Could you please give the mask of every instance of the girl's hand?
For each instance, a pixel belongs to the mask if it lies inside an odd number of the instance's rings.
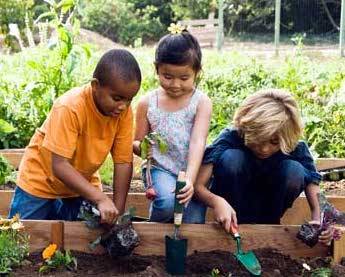
[[[218,197],[216,203],[214,207],[214,212],[215,220],[222,225],[226,232],[229,233],[231,232],[231,222],[233,221],[236,227],[237,225],[237,219],[235,210],[231,207],[231,206],[224,198],[220,197]]]
[[[186,183],[186,185],[182,188],[177,196],[177,197],[180,201],[178,202],[181,204],[185,204],[185,207],[187,207],[189,202],[191,200],[194,193],[194,188],[193,183],[189,180],[187,178]]]

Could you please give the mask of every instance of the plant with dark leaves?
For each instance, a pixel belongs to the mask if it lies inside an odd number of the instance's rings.
[[[118,218],[116,223],[111,225],[107,224],[100,224],[100,214],[97,208],[94,205],[84,200],[81,206],[80,212],[78,217],[85,220],[86,225],[90,228],[95,228],[102,227],[105,231],[102,235],[95,240],[89,244],[89,248],[92,250],[99,244],[105,248],[111,257],[116,257],[128,255],[132,252],[135,247],[139,245],[140,240],[138,235],[133,226],[131,219],[135,214],[135,208],[131,207],[128,211]]]
[[[310,247],[314,247],[318,242],[318,238],[322,231],[326,230],[332,225],[337,224],[341,225],[345,225],[345,213],[339,211],[332,206],[327,200],[324,194],[320,193],[319,192],[318,197],[321,215],[320,213],[320,222],[316,224],[317,223],[311,223],[305,222],[307,223],[302,224],[296,237],[302,241]],[[335,230],[333,236],[334,240],[340,239],[342,232],[336,229]]]

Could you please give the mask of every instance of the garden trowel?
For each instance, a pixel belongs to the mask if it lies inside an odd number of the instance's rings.
[[[261,275],[262,271],[261,266],[259,262],[254,253],[254,252],[250,251],[246,252],[243,252],[241,245],[241,238],[237,227],[234,222],[231,222],[231,231],[236,242],[237,246],[237,250],[236,257],[249,272],[254,275]]]
[[[185,273],[185,260],[187,253],[187,239],[179,237],[178,232],[179,234],[179,227],[181,226],[182,222],[183,213],[184,205],[179,203],[179,201],[176,197],[180,191],[185,185],[185,172],[180,172],[176,184],[175,195],[174,218],[174,232],[172,237],[168,236],[165,237],[166,255],[166,269],[169,274],[176,275],[180,275]]]

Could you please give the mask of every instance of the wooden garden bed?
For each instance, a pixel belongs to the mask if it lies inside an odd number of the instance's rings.
[[[309,207],[307,201],[305,197],[299,197],[294,203],[293,207],[287,211],[281,221],[282,224],[289,225],[297,225],[301,224],[306,220],[310,219],[310,214]],[[126,204],[127,208],[131,206],[135,207],[137,216],[144,217],[148,217],[148,214],[150,202],[145,197],[144,193],[129,193],[127,198],[127,202]],[[6,216],[8,214],[11,200],[13,195],[13,191],[0,191],[0,215]],[[335,206],[338,210],[345,211],[345,196],[331,196],[327,197],[328,201]],[[206,221],[210,222],[214,221],[212,209],[208,209],[206,216]],[[111,199],[112,197],[112,193],[106,193]]]
[[[50,243],[55,243],[61,248],[96,254],[104,253],[103,248],[98,247],[91,252],[88,248],[88,244],[96,238],[102,231],[98,229],[91,230],[82,222],[52,221],[42,220],[23,220],[26,232],[30,235],[30,252],[45,248]],[[243,248],[247,250],[268,247],[277,248],[283,253],[296,257],[322,257],[328,255],[328,247],[319,245],[313,248],[308,247],[297,239],[296,236],[299,226],[287,225],[246,225],[240,225],[240,229],[243,239]],[[236,247],[235,241],[217,224],[213,223],[206,224],[183,224],[180,230],[180,234],[184,237],[188,239],[188,254],[198,251],[210,251],[214,250],[235,251]],[[140,237],[140,244],[133,252],[142,255],[165,255],[165,235],[171,235],[173,231],[173,225],[169,224],[142,222],[134,222],[134,227]],[[335,242],[334,253],[334,257],[338,257],[342,249],[342,241]]]

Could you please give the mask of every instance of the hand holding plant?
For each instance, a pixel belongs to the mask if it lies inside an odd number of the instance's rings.
[[[57,245],[55,244],[51,244],[47,247],[46,247],[42,253],[42,256],[45,261],[46,265],[41,266],[39,270],[40,274],[50,270],[53,269],[65,268],[69,270],[76,270],[77,268],[77,262],[76,258],[72,256],[71,252],[67,249],[64,253],[57,249]]]
[[[152,148],[151,146],[157,142],[160,153],[165,153],[168,147],[167,143],[164,141],[160,135],[154,132],[152,132],[145,136],[143,140],[140,145],[141,153],[141,158],[147,160],[146,171],[146,183],[147,181],[146,197],[150,200],[154,200],[157,195],[157,193],[153,186],[151,175],[151,170],[152,152]]]

